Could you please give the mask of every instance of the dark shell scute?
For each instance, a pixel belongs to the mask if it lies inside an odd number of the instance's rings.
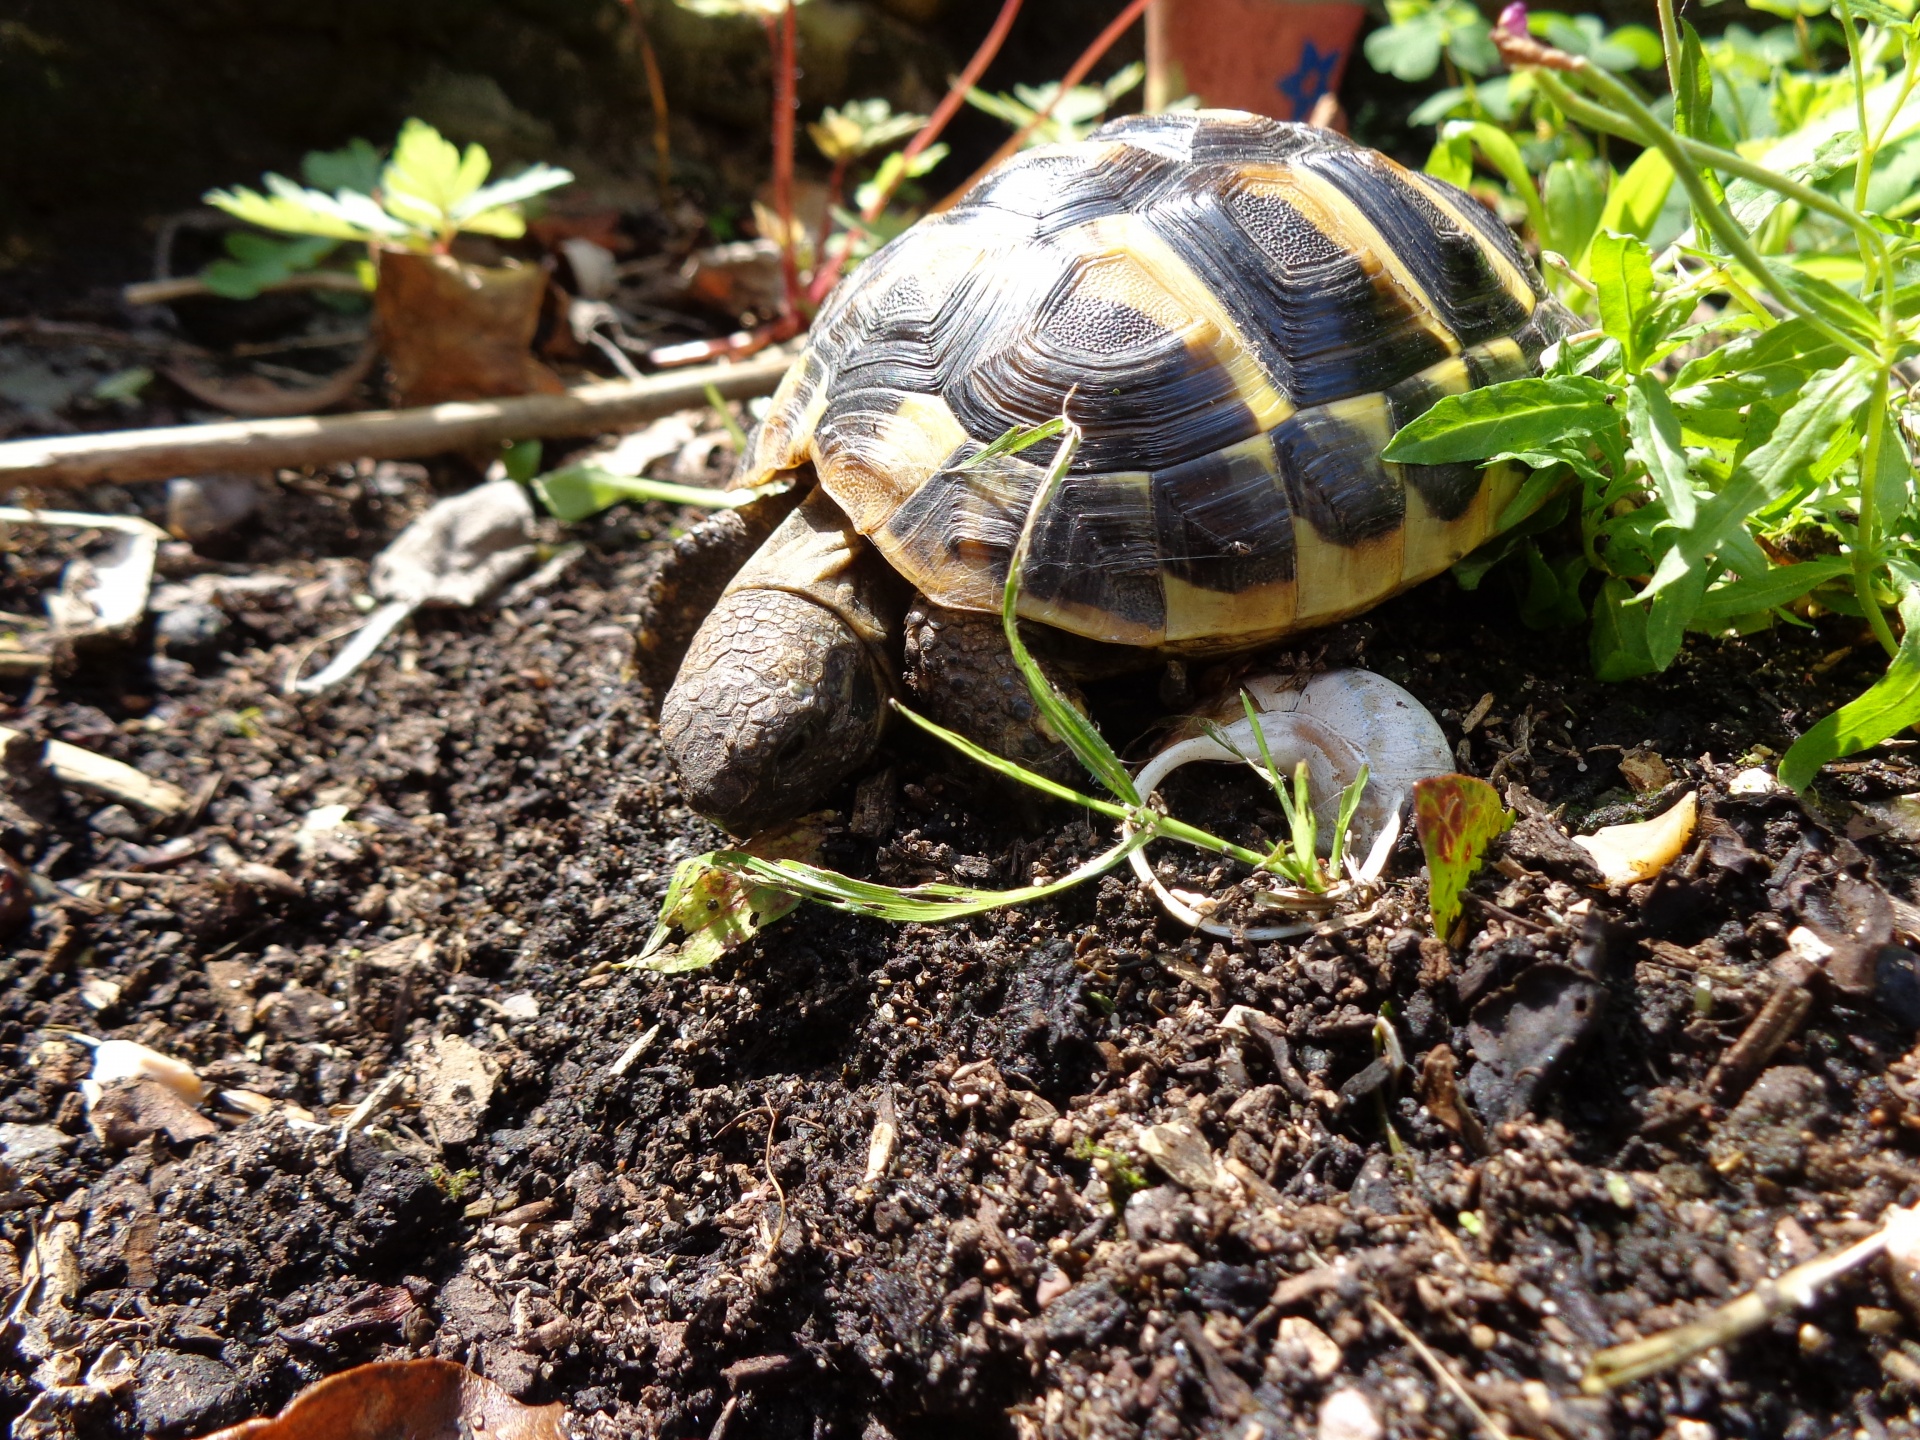
[[[1275,456],[1295,511],[1309,522],[1321,538],[1347,548],[1395,531],[1405,520],[1405,492],[1390,479],[1379,456],[1380,441],[1365,431],[1321,410],[1306,410],[1295,415],[1271,432]]]
[[[1512,332],[1527,320],[1530,308],[1508,291],[1481,244],[1482,236],[1498,246],[1524,274],[1527,268],[1509,237],[1464,228],[1444,212],[1421,185],[1370,156],[1350,151],[1331,151],[1312,158],[1311,167],[1331,177],[1377,229],[1398,258],[1416,276],[1441,319],[1464,346],[1474,345]],[[1433,182],[1433,188],[1450,190],[1457,210],[1469,216],[1482,207],[1467,194]]]
[[[1165,623],[1165,601],[1160,558],[1155,541],[1153,509],[1145,477],[1136,477],[1140,483],[1116,483],[1113,476],[1066,476],[1036,519],[1032,546],[1022,578],[1026,591],[1038,601],[1108,613],[1127,623],[1155,630]]]
[[[1154,474],[1152,485],[1157,546],[1167,572],[1189,584],[1217,593],[1235,594],[1256,586],[1293,579],[1295,566],[1293,510],[1287,493],[1267,463],[1245,449],[1212,454]]]

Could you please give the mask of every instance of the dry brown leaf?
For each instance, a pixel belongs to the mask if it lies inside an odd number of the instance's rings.
[[[296,1396],[277,1416],[257,1418],[206,1436],[202,1440],[456,1440],[484,1434],[490,1440],[566,1440],[562,1405],[529,1406],[512,1399],[501,1387],[460,1365],[437,1358],[367,1364],[317,1382]]]
[[[531,348],[547,286],[546,270],[536,266],[478,267],[444,256],[380,251],[378,282],[375,293],[376,328],[402,407],[530,393],[559,393],[565,388],[556,375],[532,356]]]

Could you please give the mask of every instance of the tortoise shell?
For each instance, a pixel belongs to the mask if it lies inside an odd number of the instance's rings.
[[[760,428],[739,478],[753,484],[811,462],[827,492],[894,567],[937,604],[997,611],[1011,553],[1058,442],[967,465],[1007,429],[1068,414],[1085,434],[1070,471],[1038,515],[1022,579],[1022,615],[1095,640],[1194,652],[1243,648],[1351,615],[1441,571],[1489,537],[1520,478],[1511,467],[1393,465],[1379,458],[1391,435],[1442,396],[1534,372],[1540,351],[1574,328],[1501,223],[1464,192],[1324,130],[1226,110],[1119,119],[1079,142],[1029,151],[993,171],[944,214],[922,220],[875,255],[831,298]]]

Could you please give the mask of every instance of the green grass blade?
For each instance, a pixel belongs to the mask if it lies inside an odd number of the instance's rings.
[[[1242,688],[1240,695],[1244,713],[1256,742],[1265,771],[1264,779],[1272,786],[1284,809],[1283,784],[1249,692]],[[1216,743],[1224,743],[1229,750],[1234,748],[1222,738]]]
[[[1045,721],[1101,784],[1128,805],[1139,806],[1140,797],[1127,768],[1088,719],[1073,708],[1050,683],[1026,647],[1019,633],[1017,610],[1020,577],[1029,553],[1036,519],[1058,489],[1082,440],[1080,428],[1061,416],[1062,441],[1051,468],[1034,496],[1011,560],[1003,593],[1002,620],[1010,650]]]
[[[1041,424],[1030,427],[1015,427],[1008,430],[980,451],[954,468],[963,471],[983,465],[1005,456],[1017,455],[1036,444],[1061,434],[1066,424],[1064,417],[1055,417]]]
[[[1087,795],[1023,767],[920,715],[896,700],[891,702],[895,712],[922,729],[942,740],[974,761],[1004,776],[1066,802],[1087,807],[1115,819],[1128,819],[1131,812],[1125,807]]]
[[[1341,803],[1332,840],[1328,869],[1330,874],[1337,878],[1340,872],[1344,850],[1349,836],[1351,823],[1370,777],[1370,767],[1363,763],[1354,781],[1342,792]]]
[[[895,922],[937,923],[1048,898],[1112,870],[1152,838],[1148,832],[1135,832],[1063,877],[1041,884],[1005,890],[988,890],[944,884],[899,888],[864,881],[797,860],[768,860],[738,852],[720,852],[712,857],[715,867],[768,887],[784,889],[831,908]]]
[[[637,477],[620,476],[591,465],[583,464],[562,468],[538,477],[532,481],[535,492],[550,512],[563,521],[576,522],[622,501],[656,500],[671,504],[721,509],[738,508],[757,498],[760,492],[748,489],[724,490],[687,486]]]

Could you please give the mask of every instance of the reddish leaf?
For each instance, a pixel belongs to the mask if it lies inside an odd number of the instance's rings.
[[[1503,807],[1497,792],[1487,782],[1461,774],[1447,774],[1419,780],[1413,786],[1416,829],[1428,862],[1431,913],[1436,935],[1444,940],[1450,935],[1461,910],[1460,898],[1470,877],[1477,871],[1488,843],[1512,825],[1515,816]]]
[[[362,1365],[308,1386],[275,1417],[257,1418],[206,1436],[202,1440],[456,1440],[485,1434],[489,1440],[566,1440],[562,1405],[529,1406],[515,1400],[498,1385],[457,1364],[435,1358]]]

